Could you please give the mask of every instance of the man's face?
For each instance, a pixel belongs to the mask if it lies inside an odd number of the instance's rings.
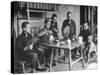
[[[89,36],[88,39],[88,43],[91,43],[92,41],[92,36]]]
[[[27,24],[25,29],[24,27],[24,31],[28,33],[30,33],[30,24],[28,24]]]
[[[67,16],[68,20],[71,20],[72,16],[72,14],[70,12]]]
[[[87,30],[88,28],[88,24],[86,23],[84,23],[84,29]]]
[[[49,20],[46,24],[46,28],[49,29],[51,24],[51,22]]]
[[[53,21],[56,21],[57,19],[57,17],[53,17]]]

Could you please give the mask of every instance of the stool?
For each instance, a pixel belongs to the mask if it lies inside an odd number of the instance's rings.
[[[27,72],[25,70],[25,65],[26,61],[24,61],[16,60],[15,62],[19,63],[22,67],[23,73]]]

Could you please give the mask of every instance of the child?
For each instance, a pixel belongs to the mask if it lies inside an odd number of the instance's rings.
[[[88,37],[87,47],[85,48],[85,52],[87,60],[88,63],[89,59],[89,58],[94,56],[95,54],[96,56],[96,48],[94,43],[93,42],[93,38],[90,34]]]

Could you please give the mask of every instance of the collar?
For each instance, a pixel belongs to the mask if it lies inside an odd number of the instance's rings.
[[[23,31],[22,35],[26,37],[28,37],[28,34],[30,33],[28,33],[24,31]]]

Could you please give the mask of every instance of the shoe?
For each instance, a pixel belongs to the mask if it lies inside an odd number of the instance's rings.
[[[52,66],[56,66],[56,63],[53,63]]]
[[[44,68],[38,68],[35,70],[40,71],[47,71],[47,68],[43,67]]]
[[[46,64],[45,67],[49,68],[49,65]]]
[[[36,69],[32,69],[30,73],[36,73]]]

